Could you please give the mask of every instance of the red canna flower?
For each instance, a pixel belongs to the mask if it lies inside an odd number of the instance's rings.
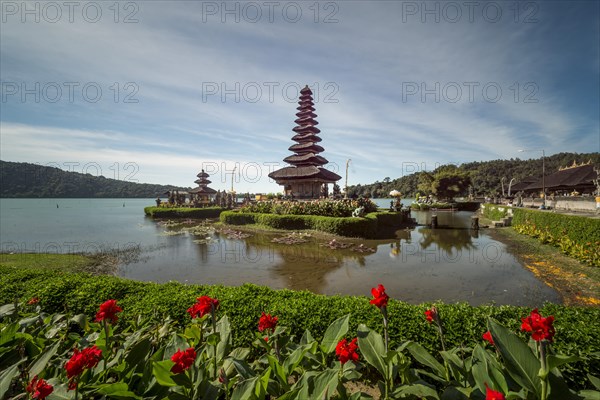
[[[489,330],[482,335],[483,340],[487,341],[488,342],[492,345],[495,345],[493,338],[490,331]]]
[[[99,310],[96,315],[96,322],[100,322],[104,320],[109,320],[113,323],[117,322],[118,318],[116,314],[122,312],[122,308],[116,305],[117,301],[112,299],[107,301],[100,305]]]
[[[49,385],[44,379],[38,379],[37,374],[26,387],[26,391],[31,394],[32,398],[38,400],[43,400],[53,392],[53,386]]]
[[[258,326],[258,330],[261,332],[268,329],[273,330],[277,327],[278,317],[274,316],[269,315],[271,314],[265,314],[263,311],[262,314],[259,320]]]
[[[374,299],[370,300],[370,304],[372,304],[380,308],[382,308],[386,307],[389,299],[389,297],[385,292],[385,288],[382,284],[378,284],[377,288],[372,288],[371,292]]]
[[[189,348],[184,351],[179,350],[170,358],[176,364],[170,369],[174,374],[178,374],[188,369],[194,362],[196,358],[196,353],[194,348]]]
[[[354,338],[349,344],[345,338],[339,341],[336,347],[336,354],[338,358],[342,365],[351,360],[354,361],[358,361],[360,355],[357,353],[358,347],[357,342],[357,338]]]
[[[192,318],[199,318],[211,312],[212,308],[217,309],[219,305],[219,301],[208,296],[202,296],[197,298],[197,302],[194,305],[187,309],[187,313],[188,312]]]
[[[30,305],[34,305],[38,303],[39,303],[39,298],[37,297],[32,297],[28,302],[27,304]]]
[[[432,308],[427,310],[424,312],[427,320],[430,323],[432,323],[436,321],[439,317],[438,312],[436,307],[432,307]]]
[[[525,318],[522,318],[522,322],[521,329],[525,331],[532,332],[532,338],[536,341],[547,340],[550,342],[552,342],[555,331],[553,324],[554,318],[553,316],[549,316],[545,318],[540,315],[537,308],[532,310],[529,316]]]
[[[505,400],[505,397],[503,393],[492,389],[485,383],[486,389],[486,396],[485,400]]]
[[[67,378],[69,378],[69,390],[75,389],[77,383],[71,379],[82,374],[84,370],[94,368],[100,360],[102,356],[102,350],[95,345],[91,347],[83,349],[81,352],[76,348],[72,356],[65,365],[65,368],[67,372]]]

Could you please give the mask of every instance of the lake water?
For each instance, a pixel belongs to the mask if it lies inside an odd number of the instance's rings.
[[[279,288],[310,291],[323,294],[369,295],[370,288],[383,283],[391,297],[413,303],[440,300],[447,302],[466,301],[474,305],[486,303],[537,306],[546,301],[561,302],[557,292],[540,282],[509,253],[505,245],[492,239],[482,231],[478,233],[465,229],[430,229],[423,226],[396,232],[396,238],[387,240],[342,240],[348,248],[330,249],[327,240],[301,236],[305,243],[289,244],[272,242],[282,234],[264,233],[241,238],[229,232],[194,230],[197,223],[189,224],[167,225],[144,216],[143,207],[154,204],[152,199],[0,199],[0,231],[2,252],[42,252],[59,253],[88,252],[139,247],[142,251],[138,259],[119,265],[117,275],[138,280],[160,282],[172,280],[190,283],[238,285],[248,282]],[[471,213],[461,212],[438,212],[439,225],[468,226]],[[383,206],[390,201],[381,200]]]

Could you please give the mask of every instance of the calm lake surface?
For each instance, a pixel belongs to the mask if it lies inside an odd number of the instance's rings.
[[[58,253],[91,252],[113,249],[141,248],[139,258],[119,264],[117,275],[138,280],[160,282],[172,280],[189,283],[240,285],[248,282],[276,288],[304,289],[323,294],[370,295],[370,288],[383,283],[391,297],[412,303],[440,300],[447,302],[466,301],[474,305],[486,303],[537,306],[546,301],[560,303],[559,294],[538,280],[508,251],[505,245],[489,237],[483,230],[478,233],[462,228],[469,226],[471,212],[437,212],[439,224],[459,228],[432,230],[423,226],[396,232],[396,238],[387,240],[342,240],[348,248],[330,249],[327,240],[299,235],[305,243],[287,244],[272,242],[282,234],[262,233],[242,238],[230,232],[215,230],[208,226],[197,229],[197,222],[172,225],[150,219],[143,214],[143,207],[154,204],[152,199],[0,199],[0,232],[2,252],[41,252]],[[389,200],[376,201],[382,206],[389,207]],[[416,215],[417,220],[427,220],[427,214]]]

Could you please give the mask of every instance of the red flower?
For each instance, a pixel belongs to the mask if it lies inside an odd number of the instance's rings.
[[[219,305],[219,301],[208,296],[202,296],[197,299],[197,303],[187,309],[187,313],[188,312],[192,318],[198,318],[203,316],[211,312],[213,306],[216,311]]]
[[[493,338],[490,331],[486,331],[482,336],[483,340],[487,341],[488,342],[492,345],[495,345]]]
[[[486,382],[485,384],[486,388],[486,396],[485,400],[505,400],[505,395],[501,392],[490,389]]]
[[[380,308],[386,307],[389,299],[389,297],[385,292],[385,288],[382,284],[378,284],[377,288],[372,288],[371,292],[374,299],[370,300],[370,304],[372,304]]]
[[[274,316],[269,315],[271,314],[265,314],[263,311],[262,314],[259,320],[258,326],[258,330],[261,332],[268,329],[273,330],[277,327],[278,317]]]
[[[427,310],[424,312],[427,320],[430,323],[432,323],[436,321],[439,317],[438,312],[436,307],[432,307],[432,308]]]
[[[109,320],[113,323],[117,323],[118,317],[115,315],[123,310],[116,304],[116,300],[107,300],[107,301],[100,305],[98,313],[96,315],[96,322],[100,322],[104,320]]]
[[[34,305],[38,303],[39,302],[39,298],[37,297],[32,297],[28,302],[27,304],[30,305]]]
[[[541,316],[537,309],[532,310],[529,316],[525,318],[522,318],[522,322],[521,329],[525,331],[532,332],[532,338],[536,341],[547,340],[552,342],[555,331],[553,325],[554,317],[550,316],[545,318]]]
[[[74,353],[64,366],[67,372],[67,378],[71,378],[77,376],[81,374],[85,368],[90,369],[96,366],[100,360],[102,356],[102,350],[95,345],[91,347],[84,349],[80,352],[77,348],[74,349]]]
[[[350,360],[354,361],[358,361],[359,355],[357,352],[358,347],[357,343],[357,338],[354,338],[349,344],[345,338],[339,341],[336,347],[336,355],[338,356],[338,360],[343,364]]]
[[[32,395],[32,399],[41,400],[45,399],[49,395],[53,392],[53,387],[47,383],[44,379],[38,379],[37,374],[26,387],[26,391]]]
[[[184,351],[179,350],[170,358],[176,364],[170,369],[174,374],[178,374],[188,369],[194,362],[196,358],[196,353],[194,348],[189,348]]]

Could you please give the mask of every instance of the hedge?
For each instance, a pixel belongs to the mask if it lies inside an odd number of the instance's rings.
[[[543,243],[547,243],[559,248],[564,253],[592,266],[600,267],[600,219],[526,209],[518,208],[513,211],[514,215],[512,224],[514,229],[519,233],[535,237]]]
[[[159,207],[152,206],[150,207],[145,207],[144,210],[145,214],[155,218],[197,218],[201,219],[208,218],[219,218],[221,212],[226,209],[219,207],[195,208],[181,207],[177,208]]]
[[[49,313],[61,312],[84,313],[93,318],[99,304],[108,299],[116,299],[123,309],[122,320],[133,321],[139,314],[153,316],[157,319],[170,316],[181,323],[190,321],[186,311],[200,295],[206,295],[218,298],[220,302],[219,313],[228,314],[233,328],[233,346],[250,346],[262,310],[277,316],[281,325],[289,327],[294,335],[300,337],[307,328],[317,340],[321,340],[325,330],[332,321],[346,314],[351,314],[349,330],[354,331],[360,322],[382,332],[381,314],[369,301],[368,297],[317,295],[306,291],[276,290],[251,284],[234,287],[207,285],[186,285],[173,282],[162,284],[135,281],[109,276],[94,276],[83,273],[68,273],[39,269],[24,269],[0,266],[0,304],[11,303],[17,298],[25,301],[36,296],[42,309]],[[481,335],[487,330],[486,319],[491,316],[515,332],[520,332],[521,318],[529,314],[530,308],[510,306],[470,306],[464,303],[454,304],[438,304],[437,306],[444,322],[447,346],[472,346],[481,342]],[[553,349],[559,353],[587,357],[600,348],[600,323],[600,309],[547,304],[540,308],[541,315],[554,315],[556,334]],[[425,321],[424,311],[432,304],[412,305],[391,299],[388,305],[390,340],[397,344],[405,340],[416,341],[435,354],[440,350],[436,329]],[[583,361],[568,365],[564,372],[571,388],[582,388],[587,384],[586,372],[600,377],[600,360],[588,357]],[[369,295],[370,287],[364,287],[365,295]]]
[[[505,217],[507,217],[510,207],[503,205],[499,205],[487,203],[481,205],[482,215],[486,218],[492,221],[498,221]]]
[[[255,213],[244,213],[233,211],[225,211],[221,213],[220,220],[224,223],[234,225],[257,224],[279,229],[301,230],[306,229],[311,229],[348,237],[353,237],[374,238],[384,232],[386,228],[399,227],[405,219],[401,213],[385,212],[375,212],[367,214],[365,218],[343,217],[329,217],[309,215],[286,215]]]

